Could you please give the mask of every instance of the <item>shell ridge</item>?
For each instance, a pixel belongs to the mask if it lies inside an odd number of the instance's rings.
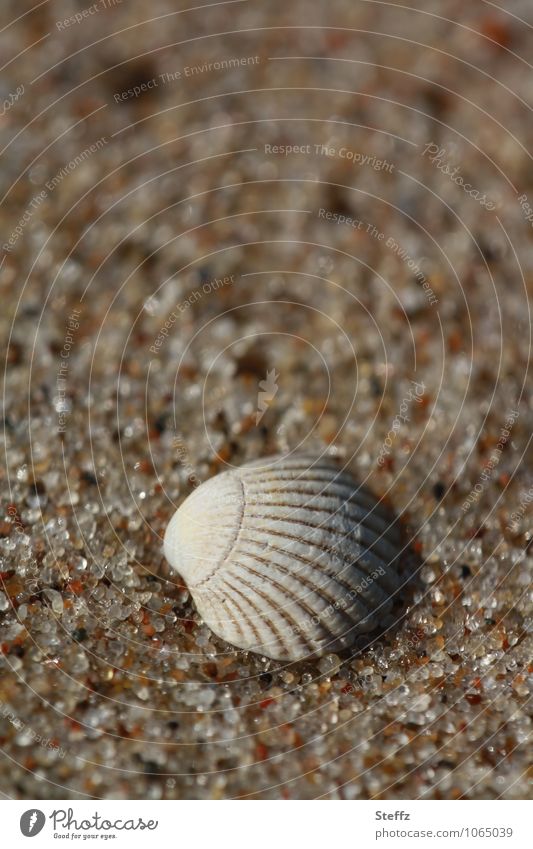
[[[367,563],[363,559],[367,552],[361,552],[355,560],[349,560],[339,554],[344,563],[343,570],[331,573],[326,571],[325,567],[318,564],[314,567],[322,574],[325,574],[338,584],[344,587],[351,593],[355,587],[346,584],[339,579],[339,575],[347,569],[352,569],[359,574],[359,581],[368,579],[373,571],[375,565],[378,569],[383,568],[387,565],[379,561],[375,564]],[[375,585],[382,599],[379,605],[380,609],[391,591],[396,592],[398,588],[397,584],[391,581],[391,590],[382,586],[378,578],[372,578],[371,586]],[[308,542],[295,537],[290,537],[285,533],[269,530],[268,533],[298,542],[305,542],[308,546],[313,546],[326,553],[331,553],[332,548],[322,548],[317,544]],[[367,598],[364,594],[364,588],[362,592],[358,592],[357,596],[364,605],[369,613],[375,608],[369,605]],[[290,557],[302,558],[293,551],[289,551]],[[260,544],[257,540],[242,537],[242,539]],[[287,554],[287,549],[277,549],[280,553]],[[388,570],[384,568],[385,574],[380,577],[387,577]],[[303,559],[302,561],[308,564],[312,561]],[[275,548],[270,544],[268,548]],[[364,569],[360,566],[367,567]]]
[[[255,607],[247,597],[226,578],[226,583],[257,613],[257,617],[261,622],[272,634],[274,638],[283,649],[287,651],[288,647],[283,636],[272,621],[266,619],[262,611]],[[260,634],[251,618],[248,615],[247,620],[254,633],[258,638],[258,645],[264,644],[264,640],[262,640]],[[231,576],[240,583],[250,589],[250,585],[244,580],[234,574]],[[265,600],[266,600],[263,594],[255,588],[255,592]]]
[[[261,579],[261,583],[264,583],[265,576],[257,573],[248,566],[244,567],[242,563],[233,565],[239,567],[231,573],[236,580],[253,590],[274,610],[277,615],[284,619],[291,629],[299,628],[298,623],[281,607],[279,607],[275,597],[268,593],[268,586],[264,589],[260,589],[250,584],[246,577],[241,574],[242,571],[254,574]],[[268,611],[264,610],[258,613],[259,617],[264,621],[268,615]]]
[[[335,551],[335,546],[325,546],[321,545],[317,542],[291,535],[286,532],[278,531],[271,529],[256,532],[268,538],[268,535],[274,536],[297,543],[304,544],[310,548],[314,548],[323,553],[328,554],[334,554],[344,561],[345,564],[354,567],[360,562],[362,557],[366,556],[368,552],[362,550],[361,546],[357,545],[358,552],[356,560],[351,561],[344,556],[342,551]],[[386,565],[374,556],[370,555],[369,560],[378,562],[375,565],[380,568]],[[288,549],[289,556],[294,556],[294,552]],[[371,562],[367,567],[372,569]],[[264,547],[270,547],[267,542]],[[368,571],[362,574],[368,576]]]
[[[233,597],[233,604],[241,613],[241,621],[247,623],[257,640],[257,645],[261,645],[262,641],[261,634],[257,629],[254,621],[246,611],[238,605],[236,600]],[[227,594],[231,600],[231,593],[235,594],[244,601],[247,606],[252,608],[253,611],[258,614],[259,619],[260,617],[260,612],[252,603],[238,588],[234,587],[232,583],[225,578],[224,582],[230,590],[231,592]],[[263,622],[270,630],[275,639],[279,642],[279,639],[275,631],[271,628],[267,622]]]
[[[219,558],[218,568],[224,563],[228,561],[238,542],[240,533],[242,529],[245,514],[246,496],[243,480],[237,475],[234,476],[241,486],[241,506],[239,519],[237,528],[233,539],[230,543],[227,551],[223,556]],[[195,586],[195,590],[206,585],[216,574],[219,569],[215,569],[212,573],[200,581]]]
[[[239,640],[246,639],[246,634],[242,627],[241,622],[244,616],[242,609],[238,605],[236,601],[226,595],[223,599],[219,599],[220,603],[224,606],[227,616],[223,618],[217,614],[213,615],[206,615],[205,611],[202,609],[206,603],[204,598],[198,605],[198,608],[201,613],[202,617],[207,624],[214,622],[219,626],[223,624],[234,628]],[[232,610],[227,608],[233,608],[237,611],[232,614]],[[232,642],[228,634],[227,642]]]
[[[303,490],[298,490],[288,487],[278,487],[266,490],[261,486],[262,492],[275,493],[290,493],[306,495],[312,494],[313,498],[324,495],[333,499],[343,497],[343,493],[347,493],[345,501],[358,506],[368,511],[372,515],[386,524],[386,529],[399,534],[399,530],[397,526],[398,519],[387,514],[386,510],[379,500],[371,493],[366,491],[363,487],[354,488],[353,484],[341,479],[331,480],[331,478],[306,480],[305,483],[324,483],[324,487],[319,493]],[[284,482],[290,483],[294,481],[294,476],[285,478],[272,478],[269,482],[277,483]],[[298,483],[304,483],[298,478]]]
[[[244,611],[238,604],[236,600],[230,595],[226,594],[223,599],[220,599],[221,604],[231,606],[236,609],[237,613],[235,616],[229,616],[224,620],[219,617],[212,617],[219,621],[229,621],[234,624],[236,630],[240,632],[242,638],[246,639],[246,634],[242,627],[241,622],[243,620],[247,620],[248,618]],[[228,613],[231,611],[225,611]]]
[[[306,578],[299,572],[293,572],[288,568],[275,561],[274,565],[275,569],[289,577],[295,582],[300,584],[311,593],[321,598],[324,603],[335,604],[336,600],[333,596],[329,596],[325,597],[321,596],[319,590],[323,590],[323,587],[314,586],[310,580]],[[301,606],[307,616],[313,617],[317,614],[304,601],[300,596],[294,601]],[[268,569],[272,565],[265,559],[253,552],[248,552],[244,551],[245,555],[263,564]],[[342,617],[353,627],[354,622],[344,609],[337,609],[337,614]],[[324,611],[319,611],[319,615],[323,615]],[[328,627],[321,621],[325,629]],[[265,577],[263,573],[260,573],[261,577]],[[275,583],[280,586],[278,582]],[[330,634],[334,632],[329,631]]]
[[[351,536],[353,531],[361,529],[362,533],[366,532],[370,536],[370,540],[356,540],[365,543],[365,547],[372,548],[381,559],[386,560],[390,557],[395,557],[392,545],[384,538],[384,534],[378,535],[378,533],[365,525],[361,515],[357,518],[349,516],[350,521],[353,521],[354,525],[353,529],[344,534],[344,539]],[[315,513],[322,513],[329,517],[338,515],[345,505],[341,506],[333,513],[325,508],[305,505],[296,505],[275,503],[269,502],[265,503],[265,507],[282,509],[287,507],[294,508],[293,512],[299,510],[306,510]],[[306,527],[321,529],[333,534],[339,535],[339,528],[331,528],[326,525],[324,521],[316,525],[311,522],[307,522],[302,519],[292,519],[290,514],[285,517],[271,516],[265,514],[260,518],[269,519],[280,519],[283,521],[293,523],[300,523]],[[248,514],[253,518],[259,518],[252,514]]]
[[[330,553],[335,553],[343,559],[346,559],[342,550],[338,548],[339,544],[349,541],[357,550],[357,560],[353,561],[354,564],[364,557],[373,562],[375,561],[375,566],[382,567],[388,564],[369,548],[364,546],[352,536],[351,531],[343,534],[339,542],[329,546],[322,546],[314,540],[304,537],[298,537],[284,532],[269,530],[267,531],[263,530],[263,533],[274,534],[284,537],[291,540],[304,543]],[[280,521],[289,524],[294,524],[314,530],[322,530],[334,536],[340,536],[339,531],[303,522],[302,520],[292,519],[287,517]],[[248,518],[261,519],[269,518],[264,516],[259,516],[256,514],[248,514]],[[372,568],[372,563],[370,563],[368,568]]]
[[[328,571],[325,567],[313,560],[309,560],[301,555],[291,551],[290,556],[311,567],[321,578],[325,578],[333,581],[337,584],[349,594],[354,590],[354,586],[341,580],[339,576],[345,569],[354,565],[346,562],[344,569],[340,571]],[[367,613],[373,609],[368,606],[366,599],[357,592],[356,597],[366,609]],[[270,548],[282,555],[287,555],[286,550],[270,544]],[[256,544],[258,542],[249,538],[243,537],[243,541],[248,541]],[[366,578],[366,573],[360,573]]]
[[[164,550],[169,563],[185,579],[199,615],[214,632],[231,644],[281,660],[295,661],[307,656],[352,646],[357,635],[389,624],[388,613],[404,582],[402,578],[402,555],[406,548],[401,523],[390,508],[331,457],[297,452],[286,457],[278,455],[221,472],[190,493],[174,514],[165,533]]]
[[[312,617],[316,615],[315,611],[308,607],[301,597],[289,600],[294,604],[297,605],[301,608],[304,615]],[[272,564],[252,553],[250,553],[245,555],[257,562],[262,562],[267,568],[271,568]],[[248,566],[245,569],[255,575],[262,580],[269,577],[262,572]],[[286,589],[276,580],[271,577],[271,583],[276,587],[277,587],[280,593],[288,596]],[[294,580],[296,580],[289,570],[287,568],[284,573],[284,574]],[[275,568],[282,570],[278,564],[275,564]],[[327,626],[323,626],[325,630],[329,633]],[[311,587],[311,591],[317,592]]]

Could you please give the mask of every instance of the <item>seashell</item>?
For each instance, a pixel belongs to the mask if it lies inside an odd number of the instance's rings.
[[[172,567],[185,579],[202,619],[219,636],[235,646],[281,660],[298,660],[308,655],[337,651],[350,646],[358,635],[374,629],[390,609],[393,597],[403,583],[397,570],[402,546],[399,524],[372,495],[329,458],[298,454],[287,457],[275,456],[218,475],[199,486],[180,506],[167,527],[164,542],[165,556]]]

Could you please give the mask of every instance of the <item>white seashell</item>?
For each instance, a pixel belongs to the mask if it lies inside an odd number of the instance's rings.
[[[397,523],[367,490],[358,485],[349,474],[340,471],[331,459],[301,455],[271,457],[223,473],[202,484],[182,504],[169,523],[164,540],[165,557],[186,581],[201,617],[215,633],[233,645],[281,660],[298,660],[312,653],[335,652],[350,645],[359,634],[375,629],[392,605],[392,597],[402,584],[397,569],[402,537]]]

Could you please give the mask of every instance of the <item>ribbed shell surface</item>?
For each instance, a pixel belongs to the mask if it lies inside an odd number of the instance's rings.
[[[401,539],[397,521],[363,488],[330,459],[296,454],[288,458],[270,457],[221,474],[198,487],[184,502],[169,523],[164,542],[167,561],[185,578],[200,615],[215,633],[233,645],[281,660],[299,660],[309,655],[337,651],[350,645],[358,635],[376,628],[401,583],[397,570]]]

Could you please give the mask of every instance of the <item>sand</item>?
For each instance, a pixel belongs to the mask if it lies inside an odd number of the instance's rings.
[[[0,38],[7,65],[2,75],[1,336],[5,346],[0,622],[0,791],[9,798],[520,799],[531,797],[531,524],[533,492],[529,305],[533,280],[531,130],[531,9],[517,0],[504,12],[487,3],[434,2],[419,11],[379,2],[241,2],[188,11],[170,2],[43,3],[31,14],[4,0]],[[420,564],[387,625],[346,653],[287,665],[235,649],[215,637],[199,619],[187,589],[163,560],[162,537],[170,516],[191,490],[224,468],[298,447],[330,453],[403,517],[410,549]],[[260,381],[270,380],[270,399],[259,409]]]

